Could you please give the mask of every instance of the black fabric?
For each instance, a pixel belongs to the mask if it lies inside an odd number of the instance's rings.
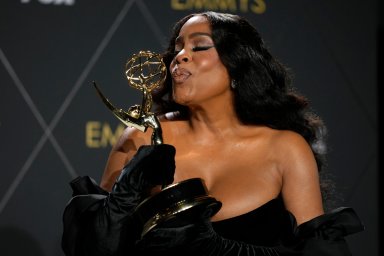
[[[350,208],[339,208],[329,213],[320,216],[298,226],[293,215],[282,207],[282,200],[278,198],[251,212],[226,220],[212,223],[207,219],[177,228],[155,228],[136,244],[140,254],[177,255],[182,251],[184,256],[191,255],[212,256],[216,255],[235,256],[267,256],[274,255],[291,256],[295,255],[310,256],[344,256],[351,255],[344,237],[363,230],[363,226],[355,212]],[[277,222],[270,225],[273,219]]]
[[[132,214],[137,205],[148,195],[150,189],[158,185],[171,184],[173,181],[175,166],[174,158],[175,154],[175,149],[172,145],[161,144],[163,145],[141,146],[135,155],[122,171],[111,192],[109,193],[100,188],[92,179],[86,176],[77,178],[70,183],[73,190],[73,196],[65,208],[63,216],[63,225],[62,248],[66,256],[87,256],[126,255],[126,251],[133,251],[133,246],[140,234],[140,228],[134,220],[133,222]]]
[[[135,208],[148,194],[149,190],[157,185],[170,184],[173,179],[175,164],[174,160],[175,150],[172,146],[167,145],[143,146],[123,170],[111,193],[104,191],[89,177],[80,177],[71,182],[73,197],[66,206],[63,217],[64,230],[62,240],[62,246],[66,256],[109,256],[164,255],[235,256],[274,256],[279,255],[286,256],[290,255],[315,256],[344,256],[351,255],[344,238],[347,235],[363,230],[363,226],[353,209],[349,208],[340,208],[297,226],[294,216],[285,210],[281,197],[277,198],[250,212],[230,219],[211,223],[208,218],[199,218],[186,225],[168,227],[160,225],[152,230],[141,240],[140,235],[141,228],[132,216]]]
[[[216,256],[220,255],[227,256],[276,256],[280,255],[276,249],[272,247],[256,246],[239,241],[226,239],[217,234],[213,229],[210,220],[202,220],[202,221],[180,227],[172,228],[157,228],[150,232],[142,239],[136,245],[139,255],[156,255],[161,256],[166,255],[170,256],[179,255],[190,256],[194,255],[205,256]]]
[[[334,255],[341,256],[347,256],[351,255],[347,244],[344,237],[364,230],[364,227],[356,213],[352,208],[345,207],[341,207],[330,212],[315,218],[298,226],[295,230],[294,236],[295,238],[295,242],[294,246],[295,250],[300,251],[303,255],[322,256]]]
[[[250,212],[231,218],[220,221],[212,222],[213,229],[219,234],[225,238],[234,240],[238,240],[256,245],[273,246],[277,245],[280,241],[280,237],[283,236],[282,231],[282,226],[287,225],[288,221],[286,219],[287,217],[282,198],[279,197],[270,201],[258,208]]]

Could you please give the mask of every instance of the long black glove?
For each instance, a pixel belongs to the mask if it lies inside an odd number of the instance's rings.
[[[156,186],[172,183],[175,169],[175,149],[172,145],[162,144],[163,145],[142,146],[131,160],[124,168],[121,174],[110,193],[103,191],[93,180],[86,176],[78,178],[71,182],[73,193],[73,197],[68,204],[65,209],[63,217],[64,229],[62,240],[62,246],[63,250],[67,256],[83,256],[120,255],[122,254],[127,255],[126,251],[130,248],[139,235],[140,227],[136,227],[136,223],[132,221],[132,214],[135,208],[148,194],[151,189]]]
[[[161,185],[167,185],[173,182],[175,167],[175,162],[174,158],[175,154],[175,149],[173,146],[166,144],[159,144],[161,145],[144,146],[140,147],[137,153],[125,167],[114,186],[108,198],[109,207],[114,210],[118,214],[122,214],[122,217],[132,214],[135,207],[144,199],[149,196],[150,190],[156,186]]]
[[[280,245],[273,247],[263,247],[223,238],[213,230],[210,220],[205,219],[182,227],[170,228],[156,228],[150,232],[141,240],[136,245],[139,251],[143,254],[148,253],[154,255],[175,255],[224,256],[274,256],[278,255],[285,256],[297,255],[306,256],[346,256],[351,254],[345,241],[344,236],[363,230],[363,226],[352,208],[340,208],[332,212],[318,217],[297,227],[293,215],[287,218],[288,222],[282,229],[287,229],[282,232],[283,236]]]
[[[340,207],[330,212],[315,218],[298,226],[294,231],[294,242],[291,247],[305,256],[348,256],[352,255],[344,237],[364,230],[364,226],[354,210],[348,207]]]

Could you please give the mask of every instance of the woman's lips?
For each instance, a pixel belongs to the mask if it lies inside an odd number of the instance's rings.
[[[181,68],[176,68],[171,72],[172,76],[175,83],[182,83],[188,79],[191,74],[187,69]]]

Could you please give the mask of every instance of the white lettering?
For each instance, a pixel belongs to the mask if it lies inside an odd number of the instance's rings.
[[[48,5],[64,5],[71,6],[75,4],[75,0],[34,0],[41,4]],[[27,4],[31,2],[31,0],[20,0],[22,4]]]

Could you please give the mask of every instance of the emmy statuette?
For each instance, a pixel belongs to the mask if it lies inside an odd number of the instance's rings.
[[[157,226],[176,226],[186,224],[195,218],[202,217],[212,217],[221,207],[221,203],[214,198],[208,195],[207,189],[203,180],[199,178],[188,179],[174,184],[167,184],[162,188],[160,192],[145,199],[136,207],[134,215],[142,225],[142,236],[152,229]],[[133,55],[127,62],[125,68],[125,73],[130,86],[142,92],[142,104],[132,106],[126,111],[116,108],[102,93],[94,81],[93,83],[97,92],[106,106],[108,107],[117,118],[127,126],[135,128],[145,133],[148,127],[152,128],[151,144],[156,145],[163,144],[162,132],[159,120],[155,114],[151,112],[152,104],[152,100],[151,91],[159,87],[165,80],[167,72],[166,67],[160,55],[149,51],[142,51]]]

